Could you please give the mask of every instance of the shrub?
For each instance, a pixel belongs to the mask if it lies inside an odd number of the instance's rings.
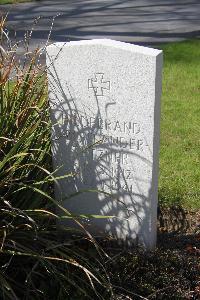
[[[47,84],[45,68],[40,64],[41,49],[36,49],[31,52],[28,47],[31,32],[26,33],[25,40],[21,42],[26,50],[24,55],[18,56],[19,44],[12,44],[5,27],[5,19],[2,18],[0,26],[0,38],[1,42],[0,53],[0,139],[0,195],[1,199],[0,206],[0,248],[1,254],[0,263],[1,267],[0,276],[0,299],[95,299],[104,299],[104,295],[110,295],[111,291],[107,277],[101,264],[104,255],[92,237],[87,235],[83,238],[64,238],[57,232],[56,221],[59,217],[55,213],[55,206],[59,204],[54,200],[52,182],[57,179],[51,169],[50,136],[50,125],[47,95]],[[87,241],[87,250],[83,245],[83,240]],[[63,208],[63,213],[69,216],[68,212]],[[64,229],[68,231],[69,227]]]

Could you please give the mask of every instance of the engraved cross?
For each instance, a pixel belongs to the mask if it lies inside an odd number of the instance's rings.
[[[104,90],[110,90],[110,81],[104,81],[104,73],[95,73],[95,79],[88,79],[88,89],[93,89],[96,96],[104,96]]]

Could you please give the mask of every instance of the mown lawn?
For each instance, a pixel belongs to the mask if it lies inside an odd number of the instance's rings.
[[[25,2],[30,2],[33,0],[0,0],[0,5],[3,4],[13,4]]]
[[[192,40],[183,42],[169,44],[159,47],[164,50],[164,63],[163,86],[161,125],[160,169],[159,192],[160,203],[169,205],[180,204],[187,208],[200,208],[200,40]]]

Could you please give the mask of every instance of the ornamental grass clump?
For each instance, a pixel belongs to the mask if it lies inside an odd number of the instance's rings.
[[[40,62],[41,53],[45,50],[38,48],[31,52],[28,47],[32,32],[26,32],[24,40],[16,43],[10,41],[8,32],[5,27],[5,18],[1,18],[0,27],[0,144],[0,287],[0,299],[104,299],[104,297],[112,298],[112,291],[107,273],[102,266],[102,262],[105,258],[105,254],[98,246],[94,239],[86,232],[85,237],[65,238],[57,230],[56,221],[63,217],[73,217],[63,207],[54,200],[53,191],[53,183],[60,180],[51,169],[50,134],[50,125],[47,91],[46,69]],[[72,218],[80,225],[80,230],[84,232],[84,228],[80,223],[78,216]],[[25,54],[19,56],[18,51],[23,45]],[[56,211],[57,205],[64,216],[57,216]],[[71,230],[65,226],[64,231]],[[83,246],[85,240],[87,247]],[[66,174],[67,177],[73,174]]]

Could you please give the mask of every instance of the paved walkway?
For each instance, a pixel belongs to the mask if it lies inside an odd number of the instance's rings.
[[[5,12],[9,9],[8,23],[10,28],[17,31],[17,35],[20,39],[24,34],[24,30],[31,28],[35,18],[41,15],[41,19],[35,27],[32,40],[33,46],[40,44],[44,44],[47,38],[53,17],[60,14],[55,20],[51,36],[51,41],[62,41],[86,39],[99,38],[109,38],[133,43],[146,44],[153,44],[180,40],[200,36],[200,0],[64,0],[55,0],[53,1],[40,1],[15,5],[4,5],[0,6],[0,11]]]

